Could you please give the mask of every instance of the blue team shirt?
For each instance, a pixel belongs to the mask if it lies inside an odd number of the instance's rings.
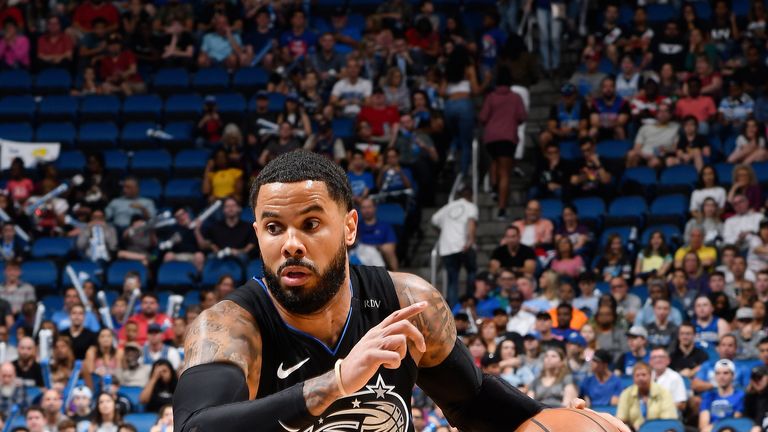
[[[356,174],[352,172],[348,172],[347,175],[351,187],[352,193],[354,197],[358,197],[362,196],[366,188],[369,190],[371,190],[375,187],[373,175],[369,172],[366,171],[361,174]]]
[[[397,239],[394,231],[390,224],[379,221],[372,225],[368,225],[363,221],[359,226],[361,243],[374,246],[389,243],[396,243]]]
[[[646,354],[641,358],[636,357],[635,355],[630,352],[625,352],[622,357],[623,361],[623,364],[619,364],[617,368],[618,369],[622,370],[622,374],[628,376],[632,376],[634,366],[640,361],[647,363],[649,363],[650,355],[650,350],[646,350]]]
[[[744,413],[744,401],[745,395],[743,391],[737,389],[731,394],[727,396],[721,396],[716,388],[703,394],[700,411],[708,410],[710,414],[710,425],[722,419],[729,418],[733,418],[736,412]]]
[[[280,38],[280,45],[288,47],[289,51],[294,58],[302,57],[306,57],[317,43],[317,36],[313,31],[305,30],[301,35],[295,35],[293,31],[290,30],[283,33]]]
[[[621,391],[623,390],[621,380],[612,373],[606,382],[602,383],[593,375],[588,376],[581,384],[580,389],[580,394],[591,399],[591,406],[608,406],[613,396],[620,396]]]
[[[503,31],[497,28],[493,28],[484,33],[481,38],[481,48],[482,46],[481,58],[483,65],[490,67],[495,66],[498,55],[500,51],[506,42],[507,36]]]
[[[555,338],[563,341],[567,341],[569,336],[573,333],[579,334],[578,333],[578,332],[570,328],[564,329],[553,327],[551,331],[555,337]]]
[[[714,366],[719,359],[710,359],[703,363],[700,368],[695,377],[712,384],[716,386]],[[736,364],[736,372],[734,378],[734,385],[737,389],[746,388],[749,383],[751,373],[750,369],[740,364]]]

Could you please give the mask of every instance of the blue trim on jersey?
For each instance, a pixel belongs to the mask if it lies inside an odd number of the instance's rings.
[[[339,339],[334,349],[329,348],[325,343],[312,335],[294,327],[287,323],[280,316],[280,319],[287,328],[295,333],[305,336],[315,341],[319,344],[331,355],[336,356],[349,326],[351,319],[352,311],[352,307],[350,307],[346,321]],[[274,301],[271,297],[265,284],[259,279],[254,276],[253,278],[263,289],[274,306]],[[354,290],[350,278],[349,285],[352,296],[354,299]]]

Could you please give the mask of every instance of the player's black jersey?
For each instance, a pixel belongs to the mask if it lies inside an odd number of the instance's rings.
[[[400,307],[392,279],[385,269],[376,267],[350,266],[350,288],[352,292],[351,308],[344,328],[336,346],[330,347],[312,336],[290,326],[282,320],[262,281],[253,279],[227,297],[251,313],[259,325],[262,341],[262,363],[257,398],[264,397],[332,370],[337,359],[344,358],[367,332]],[[417,366],[408,353],[397,370],[380,367],[367,384],[358,391],[336,401],[309,427],[281,423],[287,432],[354,431],[398,432],[413,431],[410,407],[411,394],[417,375]]]

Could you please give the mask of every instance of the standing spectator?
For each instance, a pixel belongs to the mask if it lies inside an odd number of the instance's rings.
[[[681,412],[685,409],[688,396],[684,381],[681,375],[677,372],[669,368],[670,362],[670,356],[665,347],[660,346],[652,349],[650,355],[650,365],[653,370],[652,377],[653,381],[669,392],[679,412]]]
[[[85,308],[80,304],[73,305],[69,312],[70,323],[69,328],[64,330],[59,334],[71,337],[74,355],[77,360],[83,360],[89,348],[97,345],[97,335],[93,332],[84,326],[85,322]]]
[[[356,117],[360,112],[363,105],[365,104],[372,93],[372,86],[371,81],[360,77],[360,61],[354,58],[348,58],[341,78],[333,86],[328,104],[340,114],[346,117]]]
[[[648,363],[640,362],[635,365],[632,374],[634,383],[620,394],[616,417],[637,430],[645,421],[657,419],[677,419],[677,412],[675,404],[669,392],[651,379],[652,371]]]
[[[702,396],[698,425],[700,431],[705,432],[711,431],[713,424],[722,419],[741,417],[744,411],[744,400],[745,396],[744,391],[734,388],[734,378],[736,371],[736,366],[731,360],[723,359],[716,362],[715,367],[715,379],[717,383],[717,388],[709,391]]]
[[[620,356],[614,367],[614,373],[618,375],[624,375],[629,376],[637,363],[642,362],[648,363],[650,359],[650,353],[647,348],[647,342],[648,334],[646,329],[641,326],[632,326],[626,334],[628,342],[629,350]]]
[[[536,12],[536,22],[539,23],[539,48],[544,74],[548,78],[552,78],[554,73],[559,70],[560,64],[561,41],[562,35],[562,28],[565,17],[565,11],[567,3],[561,0],[540,0],[535,2]]]
[[[147,219],[153,218],[156,214],[155,203],[150,199],[141,197],[138,181],[135,177],[126,177],[123,181],[122,185],[123,195],[110,201],[105,210],[106,217],[118,228],[123,229],[129,227],[132,215],[140,215]]]
[[[611,354],[605,350],[600,349],[594,352],[591,362],[591,374],[581,383],[580,394],[586,401],[588,406],[594,407],[599,406],[617,406],[622,389],[621,380],[611,372],[610,367],[612,360]]]
[[[571,401],[578,396],[578,392],[565,360],[565,355],[561,349],[557,348],[549,348],[544,352],[543,366],[541,373],[531,384],[528,395],[546,405],[555,407],[559,406],[564,407],[570,406]]]
[[[377,220],[376,211],[376,207],[372,199],[368,198],[361,202],[360,214],[361,222],[359,226],[359,243],[375,247],[380,254],[391,271],[396,271],[398,267],[398,260],[396,254],[397,238],[393,229],[389,224]]]
[[[225,198],[222,207],[224,219],[214,223],[203,235],[199,223],[196,229],[195,234],[200,250],[208,250],[214,254],[220,254],[224,256],[232,256],[244,263],[257,246],[252,225],[240,219],[242,210],[235,198]]]
[[[105,25],[104,30],[109,33],[117,31],[120,21],[120,16],[117,8],[109,0],[85,0],[76,7],[72,20],[73,31],[74,30],[82,35],[90,33],[94,31],[94,20],[98,19],[102,20]]]
[[[522,99],[517,93],[510,91],[511,81],[511,74],[509,68],[501,67],[498,72],[496,89],[485,97],[482,109],[479,114],[479,120],[484,126],[483,141],[492,159],[490,170],[491,185],[497,189],[498,195],[498,205],[497,218],[505,220],[509,195],[509,174],[512,172],[515,152],[519,144],[518,126],[527,121],[527,113]]]
[[[123,48],[123,44],[122,37],[117,33],[112,33],[109,37],[107,43],[107,48],[104,56],[99,59],[99,79],[103,82],[102,87],[103,92],[107,94],[121,92],[125,95],[129,96],[135,93],[142,93],[147,89],[138,71],[135,54],[131,50]]]
[[[99,262],[104,263],[109,262],[117,250],[118,242],[117,232],[114,226],[106,222],[104,210],[98,208],[93,210],[87,225],[81,229],[76,242],[77,248],[83,256],[94,262]]]
[[[444,110],[445,119],[448,132],[452,139],[447,161],[453,161],[460,151],[460,169],[463,174],[468,176],[471,163],[471,147],[475,124],[475,111],[472,96],[478,94],[480,89],[478,82],[476,69],[466,48],[457,44],[447,56],[445,67],[445,80],[441,87],[443,95],[446,99]]]
[[[18,357],[13,363],[17,377],[22,380],[23,386],[30,386],[43,387],[44,383],[41,366],[37,361],[37,357],[35,341],[30,337],[24,337],[17,343]]]
[[[28,38],[19,32],[16,22],[12,18],[7,18],[3,24],[4,31],[2,40],[0,38],[0,66],[7,68],[14,69],[23,68],[27,69],[30,65],[30,44]]]
[[[239,34],[230,25],[226,15],[216,14],[213,19],[213,31],[206,34],[203,38],[197,63],[199,67],[204,68],[215,66],[223,65],[229,70],[235,69],[239,66],[244,66],[249,64],[253,54],[248,47],[244,48]]]
[[[674,349],[672,350],[670,367],[685,377],[691,379],[697,374],[702,364],[707,361],[708,357],[707,353],[702,349],[696,346],[695,341],[695,327],[692,323],[686,322],[679,327],[677,334],[677,343]]]
[[[448,275],[447,302],[452,305],[459,299],[459,272],[463,266],[467,273],[467,293],[474,284],[475,274],[477,270],[475,245],[478,214],[478,208],[472,201],[472,190],[469,186],[462,190],[459,198],[445,205],[433,215],[431,221],[433,225],[439,228],[440,234],[438,245],[438,250]]]
[[[519,228],[512,225],[507,227],[501,242],[502,244],[493,251],[489,265],[489,271],[496,274],[502,267],[510,269],[517,274],[521,274],[529,277],[533,276],[536,269],[536,256],[533,249],[520,243],[521,235]]]
[[[616,89],[615,78],[609,77],[602,80],[601,85],[600,96],[593,99],[590,114],[590,128],[589,132],[590,136],[598,140],[604,140],[611,139],[622,140],[626,138],[626,132],[625,128],[629,120],[630,114],[629,104],[616,93]]]
[[[143,389],[139,397],[139,402],[145,405],[145,409],[150,412],[158,412],[161,407],[171,403],[178,381],[177,375],[169,361],[161,359],[153,363],[149,381]]]
[[[10,304],[13,314],[16,314],[20,312],[23,304],[28,301],[36,301],[35,290],[33,286],[21,280],[22,273],[21,269],[20,262],[15,260],[6,262],[4,272],[4,281],[0,287],[0,296]]]
[[[60,67],[68,69],[72,66],[74,46],[74,42],[71,36],[62,30],[60,17],[56,16],[50,16],[46,22],[46,32],[39,37],[37,41],[37,61],[40,66],[44,68],[49,67]]]

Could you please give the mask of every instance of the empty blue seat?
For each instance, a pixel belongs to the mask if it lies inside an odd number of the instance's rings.
[[[184,294],[184,299],[183,303],[185,307],[196,305],[200,303],[200,291],[198,290],[191,290]]]
[[[36,240],[33,244],[31,250],[31,254],[32,258],[49,258],[53,257],[62,258],[67,256],[73,249],[73,243],[70,238],[60,237],[43,237]]]
[[[29,72],[23,69],[14,69],[8,70],[0,71],[0,93],[5,94],[29,94],[31,91],[31,86],[32,80]]]
[[[191,145],[193,138],[194,125],[190,122],[181,121],[177,122],[171,122],[166,124],[163,131],[172,137],[166,141],[169,145],[182,146],[186,146]]]
[[[249,67],[247,68],[241,68],[236,71],[233,77],[233,88],[246,93],[251,93],[257,90],[266,88],[269,78],[268,72],[261,68],[257,67]]]
[[[189,262],[171,261],[162,264],[159,268],[157,278],[157,283],[158,287],[163,288],[182,287],[189,288],[195,285],[195,280],[197,276],[197,270],[193,264]]]
[[[285,94],[274,92],[268,93],[268,98],[269,102],[268,107],[269,111],[274,112],[279,112],[283,111],[285,103],[286,98]]]
[[[194,90],[206,93],[211,93],[225,91],[229,86],[229,75],[226,70],[220,67],[210,67],[212,68],[200,69],[194,76],[192,82],[192,86]]]
[[[154,178],[140,178],[139,183],[140,195],[143,197],[154,200],[156,203],[160,201],[162,197],[163,189],[162,185],[158,179]]]
[[[85,261],[71,261],[67,263],[73,270],[77,276],[82,281],[89,280],[93,282],[98,286],[102,285],[103,268],[99,264],[91,261],[83,260]],[[61,279],[62,287],[66,288],[73,285],[67,271],[62,271]]]
[[[38,142],[56,142],[60,143],[64,146],[70,147],[74,146],[75,141],[77,134],[75,127],[72,122],[52,122],[40,124],[35,131],[35,140]]]
[[[31,125],[28,123],[16,123],[12,124],[0,124],[0,138],[8,140],[17,141],[28,142],[32,140],[33,133]]]
[[[186,91],[189,87],[189,81],[190,81],[188,72],[182,68],[169,68],[159,70],[155,75],[152,82],[152,85],[155,91],[165,94],[167,94]]]
[[[111,172],[115,172],[121,174],[127,171],[128,167],[128,157],[123,150],[105,150],[103,154],[105,162],[105,168]]]
[[[685,220],[689,209],[689,203],[686,195],[677,194],[661,196],[655,199],[651,205],[649,213],[649,223],[660,223],[663,221],[671,221],[678,224]]]
[[[172,206],[179,205],[194,204],[198,202],[202,199],[201,186],[201,180],[198,178],[192,178],[190,179],[171,179],[166,183],[164,196],[167,204]]]
[[[600,157],[608,159],[624,159],[631,148],[631,142],[627,140],[607,140],[599,142],[597,145],[596,151]]]
[[[759,162],[751,164],[755,172],[757,179],[759,183],[768,183],[768,162]]]
[[[694,1],[694,2],[689,3],[693,5],[696,15],[702,22],[708,22],[711,18],[712,14],[712,10],[709,2],[705,1]]]
[[[204,150],[196,149],[186,149],[178,152],[174,159],[174,173],[177,175],[199,174],[203,172],[206,166],[209,156],[209,152]]]
[[[157,413],[131,413],[126,415],[123,419],[125,423],[130,423],[136,427],[137,432],[149,432],[156,422],[157,418]]]
[[[165,104],[164,115],[166,120],[175,120],[184,119],[197,121],[202,114],[202,111],[204,103],[203,98],[197,94],[173,94],[166,100]]]
[[[140,412],[144,410],[138,408],[142,407],[139,401],[139,397],[144,387],[136,386],[121,386],[118,391],[120,393],[126,396],[130,402],[132,407],[134,408],[133,412]],[[124,419],[126,423],[128,423],[128,419]]]
[[[38,115],[41,120],[50,120],[71,121],[75,119],[78,108],[78,101],[75,97],[67,95],[51,95],[43,98],[40,102],[38,108]]]
[[[732,11],[736,17],[743,18],[749,14],[751,6],[752,1],[748,0],[732,0],[731,5]]]
[[[633,294],[639,298],[642,304],[646,304],[645,303],[649,296],[648,289],[647,285],[637,285],[632,287],[631,287],[629,293]]]
[[[601,249],[605,247],[607,243],[609,237],[613,234],[617,234],[621,237],[623,245],[627,245],[630,235],[631,231],[633,227],[629,226],[616,226],[604,229],[599,242]]]
[[[153,175],[165,178],[169,173],[172,162],[172,158],[169,152],[165,150],[143,150],[134,152],[131,162],[131,171],[138,176]]]
[[[719,184],[725,187],[732,185],[732,179],[733,169],[735,165],[730,163],[718,163],[713,165],[718,177]]]
[[[249,262],[247,266],[246,273],[246,280],[254,277],[259,279],[263,277],[263,262],[259,259],[254,259]]]
[[[223,259],[213,258],[206,261],[202,274],[202,284],[205,286],[212,286],[216,284],[221,277],[227,275],[233,278],[236,284],[240,284],[243,279],[243,269],[239,261],[231,258],[229,259]]]
[[[63,296],[59,295],[45,295],[41,300],[46,309],[46,315],[50,316],[56,311],[63,310],[64,306],[64,301]]]
[[[575,160],[582,157],[581,151],[577,141],[562,141],[559,145],[561,156],[564,160],[571,161]]]
[[[399,204],[393,203],[379,203],[377,206],[377,220],[394,226],[403,226],[405,219],[405,213],[403,208]]]
[[[92,147],[114,147],[117,141],[119,132],[115,123],[109,122],[88,122],[80,124],[78,136],[78,142],[80,145]]]
[[[636,167],[632,168],[628,168],[624,173],[622,180],[622,185],[634,183],[644,188],[653,187],[657,184],[656,172],[652,169],[648,167]]]
[[[217,103],[217,109],[221,116],[227,119],[238,120],[244,118],[247,108],[247,104],[243,95],[238,93],[220,93],[215,95]]]
[[[647,211],[647,205],[644,197],[640,196],[624,196],[617,198],[610,204],[606,218],[606,223],[616,223],[620,221],[622,223],[630,223],[638,225],[642,224],[644,215]]]
[[[685,432],[685,428],[681,422],[677,420],[667,419],[653,419],[644,422],[637,431],[640,432]]]
[[[557,199],[540,199],[539,202],[541,210],[541,216],[552,221],[557,221],[561,217],[563,208],[563,204],[561,200]]]
[[[692,190],[698,179],[698,174],[693,166],[687,165],[677,165],[664,169],[661,173],[658,187],[661,189],[673,189],[677,191],[682,190]]]
[[[29,122],[33,121],[37,106],[33,97],[28,95],[14,95],[10,96],[7,96],[0,100],[0,122],[18,121]]]
[[[580,218],[585,219],[599,220],[606,212],[605,204],[602,198],[596,197],[587,197],[583,198],[578,198],[573,200],[572,203],[577,210]]]
[[[125,98],[122,107],[122,116],[127,120],[148,120],[155,121],[160,120],[162,111],[162,100],[158,95],[152,94],[145,94],[143,95],[132,95]]]
[[[355,133],[355,119],[341,117],[333,119],[332,124],[332,128],[334,135],[338,138],[346,139],[354,137]]]
[[[122,287],[125,275],[128,271],[135,271],[140,275],[141,285],[146,288],[147,276],[147,269],[141,262],[128,260],[114,260],[109,266],[107,273],[107,284],[111,287]]]
[[[27,261],[21,264],[21,279],[37,288],[55,289],[58,284],[58,270],[56,266],[52,261],[46,260],[41,260],[37,261]]]
[[[116,121],[121,108],[121,104],[119,98],[113,95],[88,95],[83,98],[80,107],[79,113],[81,121],[98,120],[109,120]]]
[[[66,69],[58,68],[49,68],[41,71],[37,74],[34,80],[34,90],[36,94],[64,94],[69,93],[72,87],[72,78],[70,74]]]
[[[747,417],[743,417],[739,418],[730,418],[722,419],[718,421],[713,425],[712,432],[719,432],[724,429],[729,428],[737,432],[750,432],[754,424],[753,420]]]
[[[148,135],[148,131],[155,128],[155,123],[144,121],[142,122],[128,122],[123,127],[120,136],[120,142],[123,147],[131,147],[135,148],[140,147],[147,147],[151,146],[153,142],[152,138]]]
[[[72,150],[60,152],[59,156],[55,162],[55,165],[61,175],[70,176],[83,171],[85,167],[86,161],[84,154],[78,150]]]
[[[677,11],[675,7],[670,4],[661,4],[651,3],[646,5],[646,11],[649,23],[663,23],[675,19],[677,15]]]

